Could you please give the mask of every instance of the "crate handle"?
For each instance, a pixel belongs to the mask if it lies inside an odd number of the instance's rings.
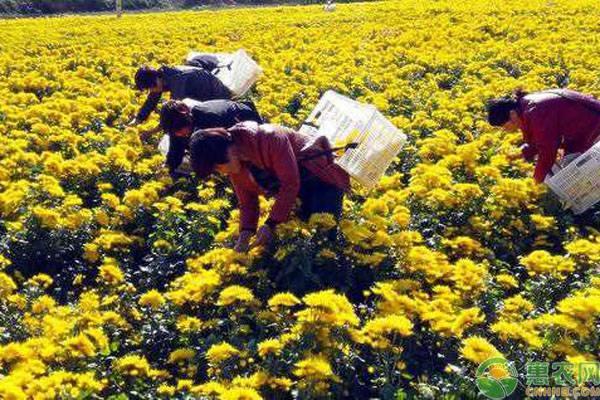
[[[577,165],[575,166],[580,167],[586,163],[591,159],[592,155],[589,155],[585,157],[580,161],[575,164]]]

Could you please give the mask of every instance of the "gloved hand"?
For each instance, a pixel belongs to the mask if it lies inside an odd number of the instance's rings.
[[[522,157],[526,160],[530,162],[534,161],[535,157],[537,154],[537,149],[533,146],[529,144],[526,143],[521,146],[521,151]]]
[[[266,246],[272,241],[274,236],[273,231],[273,229],[268,225],[264,225],[258,230],[256,239],[254,241],[251,246],[252,248],[262,246]]]
[[[249,250],[250,246],[249,245],[251,237],[255,234],[251,231],[241,231],[237,241],[234,247],[234,250],[240,253],[245,253]]]

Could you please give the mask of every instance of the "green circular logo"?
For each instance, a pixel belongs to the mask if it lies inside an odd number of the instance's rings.
[[[481,393],[488,398],[495,400],[501,400],[511,395],[516,389],[518,382],[518,375],[515,367],[509,363],[506,359],[499,357],[495,357],[487,360],[478,367],[476,374],[476,384]]]

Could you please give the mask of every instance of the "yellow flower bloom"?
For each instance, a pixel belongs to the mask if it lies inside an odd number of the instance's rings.
[[[176,325],[178,330],[182,333],[190,333],[198,331],[202,328],[202,321],[198,318],[186,316],[182,316],[178,318]]]
[[[240,304],[249,303],[253,301],[254,297],[251,290],[247,288],[240,286],[235,285],[225,288],[220,294],[216,305],[223,306],[227,306],[231,305],[235,303]]]
[[[334,373],[328,360],[321,356],[310,356],[296,363],[294,373],[299,378],[313,381],[330,380],[336,380],[337,378]]]
[[[395,338],[410,336],[413,332],[413,325],[411,321],[405,317],[400,315],[389,315],[389,316],[377,318],[367,322],[362,332],[368,344],[377,349],[385,349],[394,344],[392,337]]]
[[[490,358],[496,356],[501,356],[501,353],[490,343],[485,338],[478,336],[472,336],[462,341],[461,354],[463,357],[477,365]]]
[[[297,297],[290,293],[280,293],[275,295],[268,301],[268,305],[271,309],[275,310],[282,307],[292,307],[301,303]]]
[[[156,309],[162,306],[165,302],[165,300],[161,293],[156,290],[152,290],[147,292],[141,296],[138,302],[139,305],[148,307]]]
[[[501,285],[503,287],[507,289],[511,288],[515,288],[519,286],[517,279],[513,276],[509,274],[497,274],[495,278],[497,283]]]
[[[103,265],[99,269],[99,275],[100,279],[109,285],[116,285],[123,282],[125,278],[123,273],[119,267],[116,259],[112,258],[105,258]]]
[[[168,360],[168,362],[172,364],[176,364],[182,362],[188,361],[194,358],[196,354],[195,350],[187,348],[183,348],[181,349],[177,349],[170,353]]]
[[[221,343],[213,345],[209,348],[206,354],[208,361],[213,364],[218,364],[224,361],[229,359],[234,356],[240,354],[240,351],[228,343],[226,342],[221,342]]]
[[[17,288],[17,287],[13,280],[5,273],[0,272],[0,295],[1,297],[5,297],[13,293]]]
[[[336,326],[341,326],[345,325],[354,326],[358,325],[359,320],[355,313],[351,304],[345,296],[337,294],[332,290],[327,290],[306,295],[302,300],[307,306],[306,310],[299,311],[296,315],[299,321],[309,325],[316,324],[320,324]]]
[[[152,369],[149,363],[145,357],[137,355],[128,355],[117,359],[113,362],[113,366],[115,370],[122,374],[127,375],[134,377],[152,377],[156,376],[160,374],[160,372]]]
[[[49,276],[45,274],[38,274],[28,280],[28,284],[29,283],[35,286],[38,286],[45,289],[52,285],[53,281],[53,279]]]
[[[522,258],[520,263],[527,268],[529,275],[533,276],[539,274],[546,274],[558,277],[564,276],[566,274],[573,272],[575,268],[575,264],[573,260],[560,256],[553,256],[545,250],[537,250]]]
[[[81,334],[77,336],[67,340],[62,344],[68,349],[70,357],[93,357],[96,353],[96,348],[92,341],[84,334]]]
[[[276,339],[270,339],[263,341],[258,344],[258,353],[262,358],[266,357],[271,354],[276,356],[280,353],[284,346],[283,343]]]
[[[261,400],[263,399],[260,395],[255,389],[251,388],[233,388],[227,390],[221,394],[220,399],[225,400]]]

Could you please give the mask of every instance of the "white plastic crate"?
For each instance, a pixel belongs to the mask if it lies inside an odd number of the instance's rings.
[[[165,134],[162,138],[158,145],[158,149],[161,154],[166,157],[170,147],[170,139],[169,135]]]
[[[332,12],[336,10],[336,4],[327,2],[324,6],[324,11],[328,12]]]
[[[580,214],[586,211],[600,201],[600,141],[593,146],[593,147],[566,166],[553,176],[544,181],[556,195],[576,214]]]
[[[247,54],[245,50],[241,49],[233,53],[208,53],[190,52],[186,58],[186,62],[200,55],[209,54],[217,57],[221,68],[217,69],[214,73],[230,90],[235,98],[239,98],[245,95],[261,76],[263,72],[262,68]]]
[[[345,170],[357,181],[367,188],[371,188],[375,186],[399,152],[406,140],[406,136],[390,122],[373,106],[360,103],[333,91],[327,91],[322,97],[299,131],[314,136],[326,136],[333,147],[343,146],[350,143],[359,143],[356,148],[345,151],[343,155],[335,160]]]

